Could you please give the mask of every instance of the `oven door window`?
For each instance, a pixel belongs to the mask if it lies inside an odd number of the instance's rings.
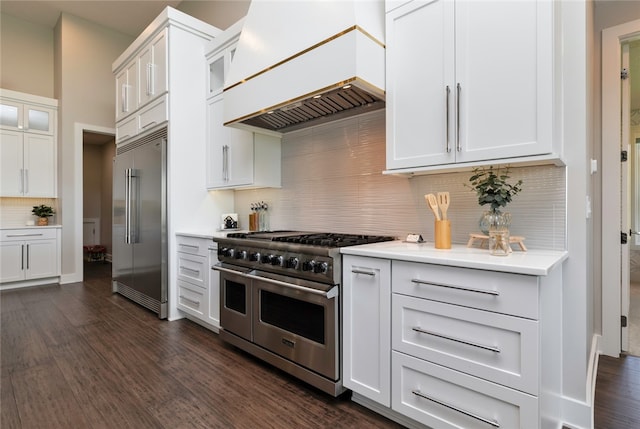
[[[227,279],[224,283],[224,306],[228,309],[230,309],[242,314],[247,314],[246,301],[247,303],[247,291],[245,285]]]
[[[325,344],[325,308],[320,305],[285,296],[262,289],[260,292],[260,317],[261,321],[284,330],[298,335],[320,344]]]

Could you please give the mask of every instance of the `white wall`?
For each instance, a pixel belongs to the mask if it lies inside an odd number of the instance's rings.
[[[113,62],[126,48],[132,42],[132,38],[80,18],[63,13],[56,27],[56,97],[60,101],[59,146],[59,180],[60,211],[62,218],[62,278],[63,282],[77,281],[81,280],[82,267],[78,265],[82,259],[82,211],[77,209],[82,205],[82,157],[82,141],[76,141],[75,124],[80,123],[107,128],[115,128],[115,89],[111,66]]]
[[[50,98],[54,98],[54,56],[53,52],[54,42],[52,30],[48,27],[32,23],[4,14],[0,14],[0,87],[7,89],[33,94]]]

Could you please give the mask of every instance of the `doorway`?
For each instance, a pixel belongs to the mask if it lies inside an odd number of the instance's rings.
[[[85,263],[96,260],[91,254],[92,246],[105,247],[105,255],[100,260],[110,261],[111,257],[112,240],[111,236],[112,212],[113,160],[115,156],[115,135],[107,133],[100,133],[83,129],[82,139],[83,143],[83,229],[83,259]]]
[[[640,108],[638,89],[640,78],[640,64],[638,60],[640,41],[640,19],[628,23],[605,29],[602,38],[602,231],[602,334],[600,347],[601,353],[618,357],[623,350],[640,356],[640,301],[636,299],[638,288],[630,280],[633,274],[637,235],[629,235],[629,230],[638,231],[633,226],[639,210],[633,208],[637,206],[636,167],[635,134],[640,128],[631,124]],[[630,79],[624,79],[623,68],[628,69]],[[622,163],[624,151],[627,151],[627,161]],[[627,244],[623,244],[626,233]],[[625,58],[630,62],[623,65]],[[632,80],[636,81],[631,90]]]

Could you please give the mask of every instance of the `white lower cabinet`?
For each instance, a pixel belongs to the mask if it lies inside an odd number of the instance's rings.
[[[501,386],[430,362],[393,351],[392,356],[392,409],[432,428],[445,429],[459,429],[513,428],[528,429],[538,428],[538,401],[536,397]]]
[[[60,261],[60,249],[59,228],[30,228],[28,229],[9,229],[1,231],[0,242],[0,283],[5,284],[12,283],[9,287],[18,287],[22,284],[13,282],[25,282],[24,286],[35,284],[28,282],[44,279],[46,283],[50,280],[59,280],[61,268]]]
[[[555,269],[546,277],[505,272],[438,265],[343,254],[343,384],[354,392],[353,399],[410,427],[453,428],[497,428],[524,429],[540,427],[543,406],[555,394],[543,384],[542,370],[557,374],[559,327],[550,328],[549,322],[557,319],[557,301],[560,289],[561,269]]]
[[[391,333],[389,324],[391,307],[389,298],[391,293],[391,261],[383,259],[367,258],[355,256],[343,256],[343,321],[344,325],[343,344],[343,383],[345,387],[387,407],[391,406],[390,356],[389,352]]]
[[[182,312],[190,319],[208,328],[217,332],[219,328],[219,289],[216,274],[211,272],[211,265],[216,262],[209,261],[213,254],[217,259],[216,252],[210,250],[214,244],[211,239],[189,235],[177,234],[177,284],[178,288],[177,307]]]

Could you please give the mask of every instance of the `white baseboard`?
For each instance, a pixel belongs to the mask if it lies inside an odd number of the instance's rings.
[[[60,278],[60,284],[67,284],[71,283],[82,282],[83,279],[81,274],[77,273],[72,273],[68,274],[63,274]]]
[[[586,382],[586,401],[579,401],[572,398],[563,397],[563,415],[565,420],[564,425],[571,429],[592,429],[594,422],[594,403],[598,364],[600,352],[599,350],[601,335],[594,334],[592,338]]]

